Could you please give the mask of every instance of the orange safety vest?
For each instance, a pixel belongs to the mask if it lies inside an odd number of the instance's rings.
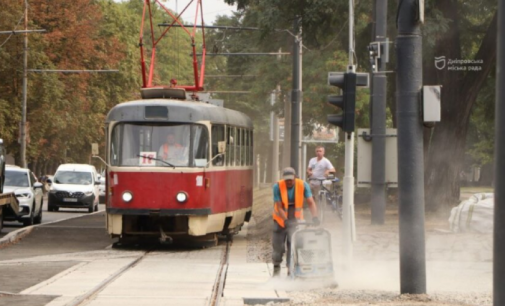
[[[288,192],[286,184],[284,180],[280,180],[278,183],[281,196],[281,204],[275,202],[274,207],[273,218],[281,227],[285,228],[285,222],[288,218],[288,207],[289,203],[288,198]],[[295,179],[295,183],[294,187],[295,189],[294,193],[295,197],[295,218],[298,220],[303,220],[304,187],[304,181],[300,179]]]
[[[164,144],[163,147],[163,159],[168,159],[168,153],[169,149],[168,144]],[[179,149],[179,148],[183,147],[179,144],[177,143],[173,145],[175,146],[175,147]]]

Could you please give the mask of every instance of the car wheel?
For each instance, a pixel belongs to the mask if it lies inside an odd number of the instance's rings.
[[[24,219],[23,222],[23,226],[29,226],[34,224],[34,222],[33,209],[32,211],[29,218],[28,219]]]
[[[97,210],[98,212],[98,203],[94,208],[95,213]]]
[[[88,213],[92,213],[94,210],[94,205],[92,202],[90,206],[88,209]]]
[[[0,216],[0,233],[3,228],[3,213],[1,213]]]
[[[36,224],[41,224],[42,218],[42,208],[43,200],[42,198],[41,203],[38,215],[35,217],[34,222]]]

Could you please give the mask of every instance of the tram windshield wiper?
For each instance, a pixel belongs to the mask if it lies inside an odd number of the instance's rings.
[[[156,158],[149,156],[137,154],[137,157],[140,157],[145,158],[151,160],[159,161],[171,167],[175,168],[176,167],[172,164],[168,162],[161,159]]]

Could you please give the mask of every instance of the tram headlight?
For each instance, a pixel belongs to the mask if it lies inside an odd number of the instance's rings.
[[[129,191],[125,191],[122,195],[122,198],[124,202],[130,202],[133,198],[133,194],[130,192]]]
[[[181,191],[179,192],[178,192],[176,196],[176,200],[180,203],[182,203],[186,202],[188,198],[188,194],[186,192],[182,191]]]

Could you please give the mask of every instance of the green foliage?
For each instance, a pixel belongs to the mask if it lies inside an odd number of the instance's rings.
[[[29,34],[29,68],[48,69],[119,69],[118,73],[96,74],[29,73],[27,119],[30,125],[30,142],[27,156],[29,163],[36,164],[67,161],[88,162],[91,143],[97,142],[104,146],[103,122],[109,109],[120,102],[138,98],[141,85],[139,38],[143,1],[133,0],[118,3],[112,0],[30,0],[29,28],[45,28],[46,34]],[[348,61],[348,2],[327,0],[224,0],[231,4],[237,4],[240,12],[230,17],[222,16],[215,22],[220,25],[243,27],[259,27],[260,31],[206,30],[207,53],[291,52],[293,43],[293,21],[301,17],[303,33],[303,100],[302,113],[304,133],[309,133],[316,125],[326,125],[326,116],[338,111],[327,103],[327,95],[338,94],[338,89],[327,85],[328,71],[345,71]],[[214,91],[214,98],[225,99],[225,106],[248,114],[254,121],[256,135],[257,153],[267,155],[269,151],[269,123],[271,110],[283,117],[285,100],[289,103],[292,84],[292,59],[290,55],[276,56],[207,56],[205,90]],[[471,58],[476,54],[496,8],[496,0],[454,1],[459,20],[450,19],[437,0],[426,0],[426,21],[423,27],[423,55],[426,63],[432,65],[436,50],[441,47],[440,37],[459,26],[462,58]],[[5,142],[10,153],[19,154],[18,134],[21,115],[22,89],[23,36],[0,37],[0,129],[0,136]],[[177,79],[179,85],[192,85],[194,81],[190,37],[181,28],[172,28],[166,37],[160,40],[156,47],[157,57],[154,74],[154,84],[168,84],[171,78]],[[489,78],[479,95],[470,124],[467,149],[472,163],[485,164],[492,159],[494,78]],[[367,47],[371,37],[373,0],[356,1],[355,14],[355,60],[359,71],[369,71]],[[0,0],[0,29],[22,29],[23,1]],[[357,98],[357,127],[369,127],[369,90],[360,89]],[[394,126],[394,104],[395,77],[392,73],[388,80],[388,127]],[[166,29],[156,25],[173,20],[158,5],[153,5],[155,36],[159,36]],[[396,1],[389,1],[388,22],[388,35],[393,43],[395,34]],[[152,42],[148,22],[142,30],[147,65],[149,69]],[[343,154],[341,146],[327,146],[327,157],[340,158]],[[270,94],[278,85],[282,91],[275,105],[270,104]],[[195,36],[197,52],[201,51],[203,44],[198,29]],[[391,59],[387,69],[395,68],[394,47],[391,43]],[[223,93],[243,91],[248,94]]]
[[[479,166],[483,166],[492,163],[494,154],[495,124],[494,116],[495,114],[495,85],[496,81],[495,77],[495,73],[492,73],[480,93],[478,97],[470,120],[468,142],[467,143],[467,152],[470,158],[469,164]]]

